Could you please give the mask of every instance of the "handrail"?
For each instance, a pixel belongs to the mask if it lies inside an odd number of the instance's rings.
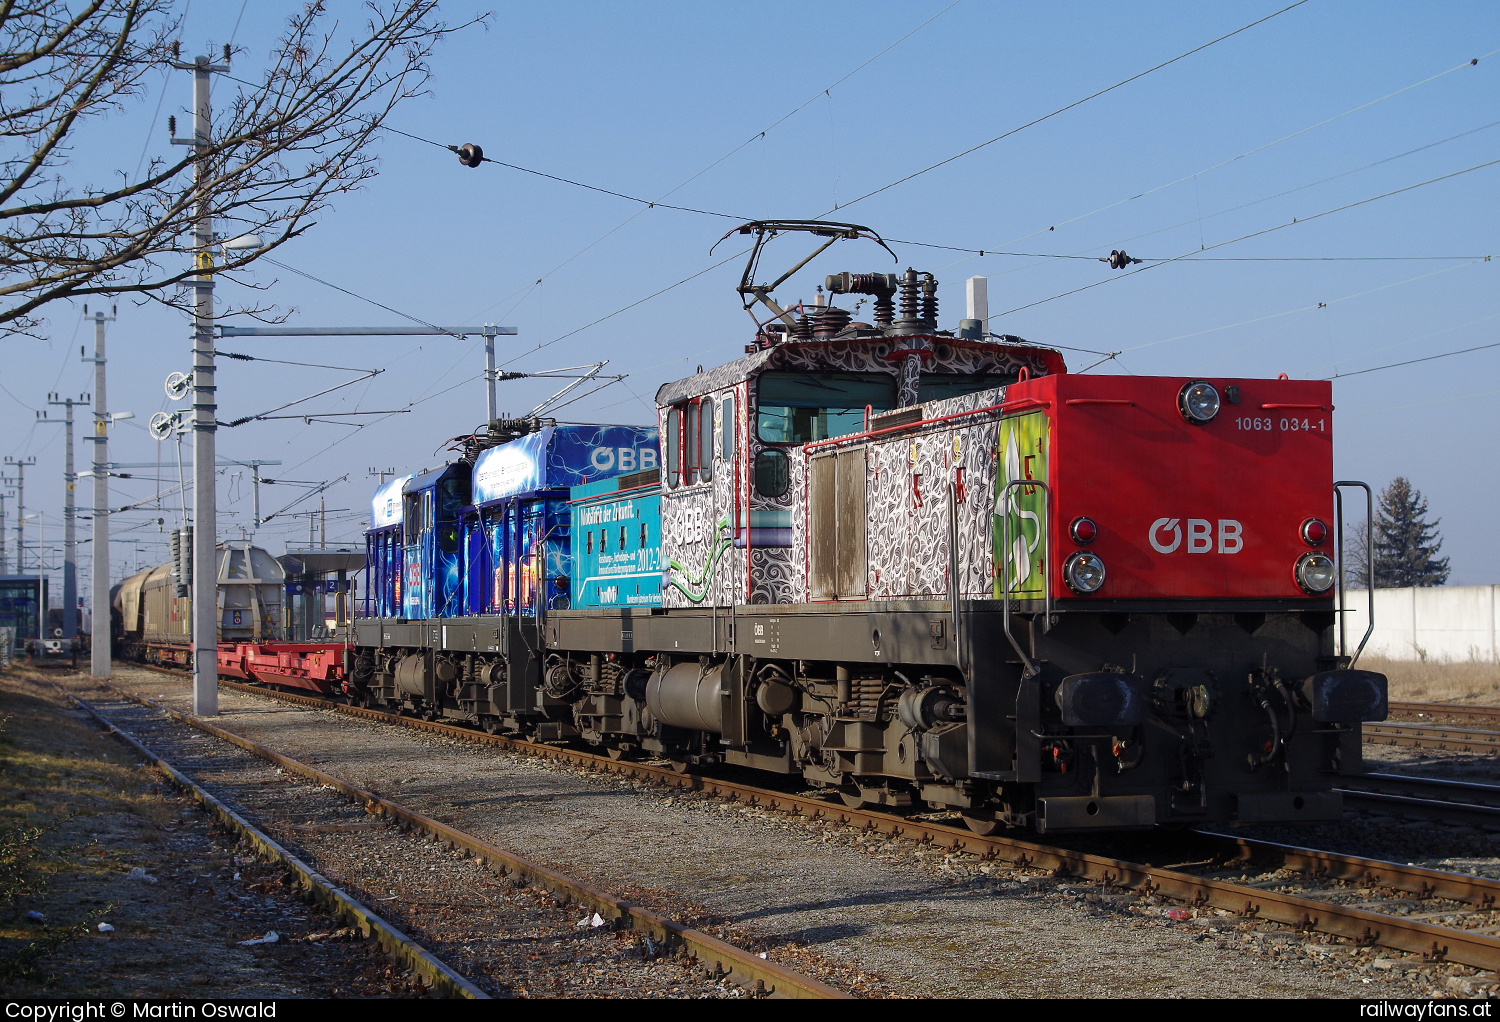
[[[1336,504],[1338,565],[1339,656],[1347,655],[1347,612],[1345,592],[1343,505],[1341,487],[1359,487],[1365,490],[1367,499],[1366,538],[1366,582],[1368,599],[1367,628],[1354,655],[1350,660],[1350,667],[1357,661],[1373,632],[1374,620],[1374,573],[1375,567],[1374,542],[1373,492],[1369,484],[1359,481],[1336,481],[1333,485]]]
[[[1049,408],[1052,404],[1051,399],[1034,397],[1021,397],[1001,402],[1000,406],[1002,413],[1029,408]]]
[[[1006,637],[1026,666],[1022,681],[1039,673],[1039,668],[1025,652],[1010,630],[1010,608],[1011,598],[1009,574],[1011,549],[1009,523],[1009,489],[1019,486],[1035,486],[1041,488],[1044,495],[1042,519],[1040,523],[1043,545],[1042,578],[1045,621],[1050,624],[1052,615],[1050,568],[1050,489],[1045,482],[1029,479],[1015,479],[1006,483],[1000,495],[1003,547],[1001,564],[1002,592],[1002,624]]]
[[[961,618],[959,604],[962,593],[962,589],[958,551],[957,498],[957,483],[949,481],[949,541],[948,545],[949,575],[948,585],[951,608],[951,627],[956,663],[961,673],[965,672],[964,649],[961,639]]]

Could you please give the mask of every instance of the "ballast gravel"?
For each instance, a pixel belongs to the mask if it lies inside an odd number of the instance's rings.
[[[827,822],[814,822],[697,793],[665,792],[640,782],[438,736],[221,689],[218,725],[497,845],[676,916],[721,923],[736,943],[768,947],[772,957],[836,983],[842,967],[846,986],[862,994],[954,997],[1388,997],[1485,995],[1493,978],[1385,949],[1356,948],[1325,935],[1303,933],[1210,910],[1192,910],[1186,919],[1169,918],[1176,903],[1121,894]],[[189,686],[177,678],[121,667],[116,682],[179,710],[190,710]]]

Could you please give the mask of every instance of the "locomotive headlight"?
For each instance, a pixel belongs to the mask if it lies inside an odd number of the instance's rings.
[[[1221,401],[1218,391],[1207,381],[1194,381],[1185,385],[1179,394],[1179,409],[1183,417],[1190,423],[1201,425],[1206,424],[1214,419],[1220,411]]]
[[[1105,581],[1106,571],[1104,563],[1100,557],[1090,552],[1078,551],[1069,556],[1063,564],[1063,578],[1070,590],[1081,595],[1090,595],[1098,591]]]
[[[1300,587],[1310,594],[1319,594],[1327,591],[1335,582],[1335,567],[1331,558],[1324,554],[1315,552],[1304,553],[1297,561],[1295,568],[1295,577]]]

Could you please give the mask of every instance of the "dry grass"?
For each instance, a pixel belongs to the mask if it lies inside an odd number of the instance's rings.
[[[1390,698],[1395,701],[1442,702],[1482,705],[1500,705],[1500,664],[1480,661],[1454,662],[1397,661],[1374,657],[1361,657],[1357,667],[1379,672],[1388,676]]]

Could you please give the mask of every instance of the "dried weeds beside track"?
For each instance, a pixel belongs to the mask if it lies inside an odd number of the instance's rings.
[[[5,990],[16,996],[77,997],[277,997],[414,996],[419,992],[405,969],[326,914],[302,902],[281,881],[283,870],[251,858],[235,839],[214,828],[195,802],[136,763],[138,759],[34,672],[19,668],[0,674],[0,714],[7,722],[0,740],[0,822],[43,828],[32,881],[18,900],[0,910],[0,958],[6,959],[72,923],[89,922],[89,933],[36,960],[29,971],[4,977]],[[279,932],[277,943],[243,946],[238,943],[271,931]],[[137,867],[147,879],[130,878]],[[100,933],[98,922],[114,928]]]

